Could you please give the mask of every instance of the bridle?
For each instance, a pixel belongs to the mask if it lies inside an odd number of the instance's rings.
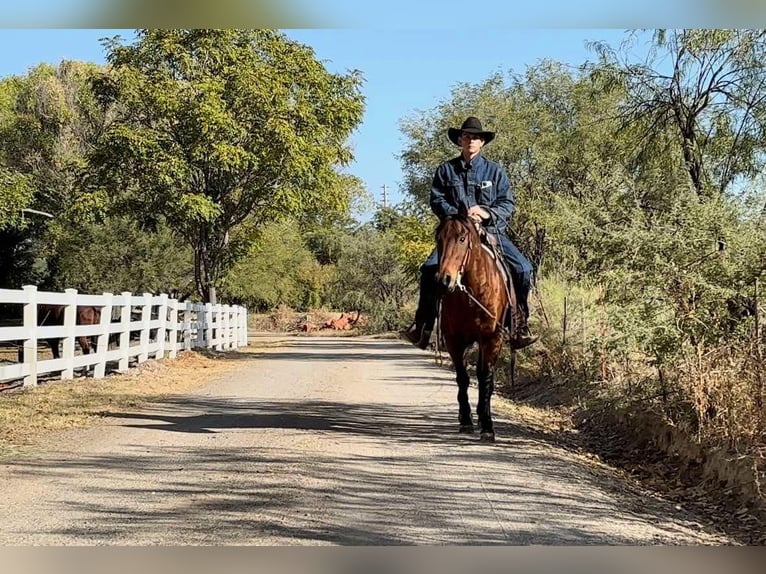
[[[465,268],[469,261],[473,246],[471,230],[469,230],[467,239],[468,243],[464,257],[456,277],[456,285],[458,290],[462,292],[491,318],[497,322],[497,317],[493,314],[480,302],[475,298],[467,287],[462,283],[462,279],[465,269]],[[458,220],[463,225],[467,228],[470,222],[466,221]]]

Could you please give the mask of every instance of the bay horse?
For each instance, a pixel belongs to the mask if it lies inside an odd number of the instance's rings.
[[[459,409],[459,432],[472,433],[474,428],[468,396],[469,378],[465,361],[465,352],[474,343],[478,343],[477,377],[479,394],[477,408],[481,441],[495,442],[495,435],[491,413],[491,398],[494,388],[494,370],[504,342],[507,313],[516,313],[515,294],[511,285],[495,259],[503,254],[493,255],[489,248],[484,247],[476,224],[461,210],[460,214],[443,218],[436,230],[437,249],[439,253],[439,264],[436,280],[442,292],[439,322],[444,344],[455,366]],[[513,319],[512,328],[519,322]]]
[[[37,326],[64,326],[64,318],[65,306],[61,305],[45,304],[39,304],[37,310]],[[96,306],[77,305],[76,309],[75,318],[76,325],[96,325],[100,323],[102,307]],[[61,338],[49,338],[45,340],[51,350],[54,359],[60,359],[60,351],[59,347]],[[91,342],[89,337],[84,336],[80,336],[76,338],[80,345],[83,354],[89,354],[91,350]],[[23,351],[19,346],[19,362],[23,362]]]

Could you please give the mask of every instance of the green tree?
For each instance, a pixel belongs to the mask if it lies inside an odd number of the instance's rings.
[[[766,124],[766,101],[764,89],[766,85],[766,32],[759,30],[655,30],[652,47],[645,61],[637,62],[631,58],[629,41],[620,51],[605,45],[597,45],[602,60],[596,70],[628,92],[621,109],[622,124],[636,136],[638,146],[645,148],[657,145],[658,141],[666,145],[665,153],[682,160],[690,183],[702,201],[729,190],[738,177],[752,178],[763,169],[764,128]]]
[[[142,214],[162,214],[194,250],[196,288],[205,301],[236,259],[247,252],[247,233],[234,233],[243,224],[256,229],[279,214],[326,211],[346,212],[349,201],[349,187],[337,170],[353,157],[345,141],[363,116],[360,73],[330,74],[316,58],[310,48],[287,39],[281,32],[267,30],[139,30],[134,45],[121,45],[118,38],[110,43],[108,60],[113,69],[95,87],[102,100],[117,103],[118,114],[106,131],[92,162],[100,168],[100,185],[109,190],[128,189],[123,202],[140,208]],[[235,235],[245,242],[234,242]]]
[[[130,215],[108,217],[98,222],[84,221],[58,220],[51,224],[49,245],[53,246],[54,251],[48,258],[55,270],[55,289],[74,288],[89,293],[130,291],[134,293],[150,292],[155,293],[163,292],[177,298],[188,298],[195,293],[193,278],[193,256],[189,247],[182,242],[168,225],[161,221],[152,229],[144,228]]]
[[[406,308],[413,299],[413,282],[397,259],[397,246],[395,237],[389,232],[379,232],[370,224],[363,226],[344,239],[342,252],[335,269],[334,279],[329,285],[326,298],[332,307],[344,309],[350,309],[367,313],[370,317],[370,328],[378,330],[393,330],[399,328],[410,319],[411,312]]]
[[[104,208],[104,196],[82,194],[82,182],[86,174],[86,155],[103,128],[104,112],[90,89],[90,80],[100,69],[93,64],[65,61],[56,67],[44,64],[34,67],[25,76],[13,76],[0,80],[0,240],[3,244],[2,285],[15,287],[28,282],[39,284],[50,283],[52,279],[44,254],[53,251],[48,244],[47,228],[50,221],[31,212],[22,215],[22,210],[36,210],[61,218],[89,218]]]
[[[99,70],[98,65],[64,60],[57,68],[43,63],[24,76],[13,76],[0,81],[0,92],[5,94],[0,100],[0,165],[11,172],[17,180],[23,176],[34,193],[29,206],[55,215],[70,209],[78,201],[81,182],[86,164],[86,155],[103,128],[105,116],[91,89],[91,80]]]
[[[315,308],[321,304],[321,293],[332,272],[331,267],[324,267],[319,264],[301,236],[298,223],[293,219],[284,219],[263,226],[259,235],[252,243],[247,254],[236,262],[222,283],[222,293],[227,299],[244,304],[253,309],[266,310],[282,304],[299,309]]]

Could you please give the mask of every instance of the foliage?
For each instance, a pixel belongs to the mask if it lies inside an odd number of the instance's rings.
[[[290,218],[281,221],[267,224],[253,243],[247,255],[239,260],[227,275],[222,287],[222,293],[227,299],[246,305],[251,309],[264,311],[283,305],[299,309],[317,308],[321,303],[321,292],[331,273],[331,267],[322,267],[308,248],[300,234],[298,223]]]
[[[161,221],[154,230],[143,228],[132,218],[127,216],[115,216],[100,222],[82,222],[60,221],[52,225],[49,234],[52,253],[50,260],[56,268],[56,290],[75,288],[82,292],[92,293],[129,291],[135,293],[167,293],[176,298],[188,299],[194,292],[193,279],[192,254],[189,248],[181,243],[171,228]]]
[[[370,225],[361,226],[355,233],[344,238],[341,256],[338,260],[333,281],[329,285],[325,295],[327,303],[336,308],[357,310],[370,315],[370,329],[388,331],[398,329],[405,323],[411,320],[408,302],[412,301],[414,291],[412,282],[396,259],[396,238],[389,232],[380,232]]]
[[[372,224],[377,231],[387,234],[393,239],[394,257],[405,273],[415,281],[419,276],[419,269],[435,246],[434,235],[435,227],[438,221],[432,214],[426,212],[422,205],[412,201],[406,201],[396,206],[381,208],[374,213]]]
[[[78,62],[64,61],[58,67],[42,64],[32,69],[26,76],[8,78],[0,82],[0,90],[4,95],[0,100],[0,163],[18,181],[23,179],[34,194],[28,206],[55,215],[70,207],[79,192],[85,156],[103,127],[104,115],[90,89],[90,79],[100,70],[96,65]]]
[[[100,132],[105,116],[90,90],[90,80],[100,69],[92,64],[64,61],[58,67],[42,64],[33,68],[25,76],[13,76],[0,80],[0,230],[4,230],[2,285],[11,287],[29,283],[48,285],[53,279],[44,252],[51,252],[46,242],[47,218],[26,210],[40,211],[61,218],[91,218],[103,209],[103,202],[94,201],[98,195],[83,201],[82,183],[85,173],[85,156]]]
[[[627,60],[631,41],[620,50],[597,44],[601,60],[594,72],[627,92],[621,105],[621,121],[624,128],[637,136],[639,146],[646,147],[659,135],[672,134],[664,143],[672,156],[681,155],[690,184],[702,200],[729,190],[739,177],[752,178],[764,167],[764,127],[766,120],[766,102],[763,97],[763,87],[766,80],[766,34],[761,30],[681,30],[655,30],[652,46],[644,62]]]
[[[22,210],[30,204],[34,193],[27,176],[7,169],[0,166],[0,211],[0,230],[7,229],[19,229],[23,227],[24,220]]]
[[[307,47],[289,40],[279,32],[267,30],[139,30],[135,44],[122,46],[117,39],[109,45],[110,74],[105,74],[96,85],[97,94],[106,102],[114,102],[119,113],[106,131],[92,160],[100,172],[99,185],[108,189],[127,189],[123,203],[139,207],[147,217],[162,213],[188,242],[195,252],[195,283],[204,299],[245,249],[229,243],[232,232],[245,222],[256,228],[279,214],[327,211],[345,213],[351,196],[348,179],[341,177],[335,169],[348,163],[352,157],[345,140],[361,119],[363,108],[360,73],[330,74]]]

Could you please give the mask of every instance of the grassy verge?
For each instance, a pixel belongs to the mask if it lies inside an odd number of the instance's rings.
[[[766,472],[766,446],[763,433],[765,412],[757,407],[758,370],[747,359],[749,349],[739,346],[708,348],[705,352],[679,353],[679,360],[660,369],[651,357],[637,349],[624,346],[617,351],[609,344],[623,335],[608,322],[608,309],[599,303],[599,292],[550,281],[540,284],[534,321],[542,340],[518,354],[515,382],[509,385],[508,356],[500,362],[496,386],[498,393],[512,399],[528,424],[540,432],[555,434],[562,443],[595,455],[682,504],[700,510],[748,543],[766,543]]]
[[[187,392],[202,386],[214,378],[237,367],[236,361],[227,360],[228,353],[203,353],[190,351],[181,353],[177,358],[146,362],[124,374],[108,376],[102,379],[82,378],[65,381],[52,381],[31,389],[7,391],[0,394],[0,456],[7,456],[24,450],[38,443],[41,438],[50,432],[88,426],[106,414],[121,411],[127,408],[137,408],[149,402],[169,395]]]

